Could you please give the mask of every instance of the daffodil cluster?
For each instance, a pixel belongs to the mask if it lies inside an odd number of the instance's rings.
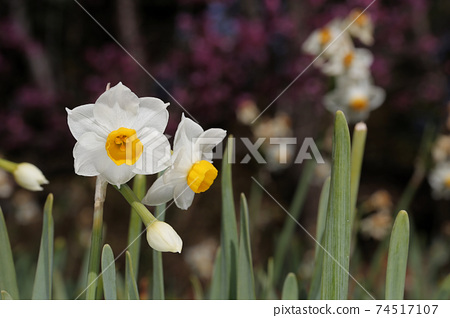
[[[143,201],[147,205],[158,205],[173,199],[179,208],[187,209],[191,206],[195,193],[200,193],[209,189],[218,173],[212,162],[213,148],[222,141],[227,132],[221,129],[211,129],[204,131],[197,123],[183,116],[176,132],[172,152],[168,138],[164,134],[169,116],[167,109],[168,104],[156,98],[148,97],[139,98],[131,90],[121,83],[104,91],[94,104],[83,105],[67,111],[69,128],[77,141],[73,150],[75,172],[82,176],[98,176],[114,186],[130,201],[134,201],[121,187],[137,174],[149,175],[161,172],[162,176],[151,186]],[[182,242],[178,235],[171,226],[158,220],[146,209],[139,207],[139,214],[147,228],[147,239],[151,247],[161,251],[181,252]]]
[[[303,44],[302,48],[306,53],[317,56],[314,63],[324,74],[335,78],[335,88],[324,96],[323,102],[326,108],[334,114],[338,109],[344,112],[349,122],[356,122],[366,120],[371,111],[379,107],[385,99],[385,93],[382,88],[374,86],[370,70],[373,60],[373,55],[368,49],[355,47],[353,41],[354,37],[365,45],[373,45],[373,23],[369,15],[358,10],[354,10],[344,19],[336,18],[320,29],[313,31]]]

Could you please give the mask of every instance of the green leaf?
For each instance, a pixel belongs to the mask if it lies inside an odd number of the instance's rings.
[[[17,285],[16,274],[9,238],[5,221],[2,211],[0,207],[0,256],[0,290],[6,291],[11,295],[13,299],[19,299],[19,293]]]
[[[52,285],[53,271],[54,227],[52,214],[53,202],[53,195],[49,194],[45,203],[43,221],[42,232],[39,255],[33,289],[32,298],[34,300],[48,300],[52,299]]]
[[[408,213],[402,209],[398,214],[395,220],[390,240],[388,258],[386,277],[386,287],[385,296],[386,300],[403,300],[405,283],[406,272],[408,256],[409,242],[410,231]]]
[[[165,300],[164,280],[163,267],[162,252],[153,250],[153,271],[152,298],[155,300]],[[165,216],[166,204],[163,204],[156,207],[155,216],[160,221],[165,221]]]
[[[255,300],[255,289],[251,248],[249,228],[249,214],[247,202],[245,195],[241,193],[240,229],[239,255],[238,262],[237,289],[237,299]]]
[[[284,282],[282,291],[282,295],[281,299],[284,300],[298,300],[299,296],[299,292],[297,279],[294,273],[289,273],[286,277],[285,281]]]
[[[139,267],[140,251],[141,243],[142,227],[142,223],[141,219],[135,209],[131,207],[131,212],[130,217],[128,235],[128,245],[127,249],[130,253],[131,258],[133,266],[134,279],[136,280],[138,275]],[[133,190],[139,200],[142,200],[146,193],[146,175],[137,175],[134,177]],[[127,268],[125,271],[126,275],[128,274]],[[127,277],[125,281],[128,281]]]
[[[231,168],[234,146],[233,137],[229,136],[222,163],[222,174],[221,178],[222,188],[222,202],[221,247],[223,254],[222,262],[225,262],[225,271],[221,271],[219,272],[226,275],[221,280],[224,284],[223,289],[223,293],[220,298],[223,299],[236,299],[237,295],[237,268],[238,246],[238,239],[235,208],[234,203],[232,180],[232,173]]]
[[[450,298],[450,274],[448,274],[441,284],[434,299],[441,300],[449,300]]]
[[[1,299],[4,300],[13,300],[13,299],[10,294],[6,291],[5,290],[1,290]]]
[[[315,160],[308,160],[304,167],[295,192],[289,211],[292,217],[286,216],[284,224],[276,244],[274,259],[274,280],[277,281],[281,278],[283,266],[285,261],[288,250],[291,245],[292,236],[297,225],[293,219],[298,220],[301,214],[304,205],[311,181],[313,177],[316,164]]]
[[[349,277],[348,273],[349,267],[351,229],[350,218],[350,139],[348,127],[344,114],[340,111],[337,111],[335,120],[334,135],[332,151],[332,165],[329,200],[328,204],[326,226],[324,236],[324,247],[327,252],[324,256],[323,269],[321,287],[321,300],[344,300],[348,298],[348,281]]]
[[[264,299],[269,300],[274,300],[277,298],[276,296],[274,284],[274,260],[271,256],[268,260],[267,273],[267,277],[264,288]]]
[[[312,276],[310,289],[308,295],[308,299],[312,300],[316,300],[320,299],[321,287],[322,269],[323,265],[324,253],[323,247],[324,241],[323,234],[325,230],[328,203],[330,184],[330,176],[325,181],[323,185],[319,201],[316,232],[315,257],[313,274]]]
[[[109,244],[105,244],[102,251],[102,256],[101,263],[103,283],[103,287],[105,300],[117,300],[116,276],[115,263],[113,252]]]
[[[128,298],[130,300],[139,300],[139,294],[138,292],[136,280],[133,278],[135,277],[133,272],[132,261],[130,253],[126,250],[126,263],[128,263],[127,269],[128,269],[126,286]]]
[[[225,265],[223,260],[222,251],[220,247],[217,248],[216,254],[211,284],[210,291],[210,299],[213,300],[227,299],[228,291],[226,287],[228,284],[222,281],[226,276],[226,270]]]
[[[356,215],[356,206],[360,180],[361,171],[367,133],[367,127],[365,123],[361,122],[355,125],[353,135],[351,153],[351,220],[352,228],[355,221]]]

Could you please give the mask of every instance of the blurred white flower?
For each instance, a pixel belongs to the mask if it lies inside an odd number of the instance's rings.
[[[366,120],[369,116],[370,112],[379,107],[384,101],[385,97],[385,93],[383,89],[372,85],[370,80],[368,79],[356,81],[341,77],[337,80],[338,84],[336,89],[326,94],[323,101],[325,106],[330,112],[334,113],[339,110],[343,111],[349,123],[353,123]]]
[[[148,205],[158,205],[166,202],[173,198],[177,206],[181,209],[187,210],[192,203],[195,193],[200,193],[208,190],[217,176],[218,172],[216,168],[212,165],[212,151],[215,146],[221,142],[226,135],[226,131],[222,129],[211,129],[204,131],[200,126],[190,119],[185,118],[183,113],[181,121],[175,134],[172,161],[172,165],[153,184],[148,191],[142,202]]]
[[[17,166],[13,172],[12,172],[17,183],[22,187],[28,190],[33,191],[42,191],[43,189],[41,185],[50,183],[45,177],[40,169],[38,169],[35,165],[28,163],[21,163],[17,165]]]
[[[351,24],[348,30],[351,35],[352,36],[360,40],[363,44],[368,45],[372,45],[374,41],[373,37],[374,27],[372,20],[369,14],[360,12],[362,11],[357,9],[351,12],[345,21],[346,25]]]
[[[246,99],[239,104],[236,113],[236,115],[239,122],[245,125],[250,125],[252,122],[260,113],[259,109],[258,109],[256,104],[253,100],[249,99]]]
[[[35,195],[27,191],[23,190],[19,190],[13,195],[12,199],[12,203],[14,207],[14,211],[15,211],[14,215],[18,223],[22,225],[28,225],[40,219],[41,208],[35,199]]]
[[[448,135],[440,135],[437,139],[433,146],[431,153],[433,158],[435,162],[439,162],[446,161],[450,160],[450,136]]]
[[[351,50],[337,54],[331,56],[327,62],[323,64],[321,68],[323,73],[329,76],[337,76],[345,74],[348,78],[355,79],[364,79],[370,76],[370,67],[373,62],[373,55],[369,50],[361,48],[356,48],[358,49]]]
[[[378,211],[361,220],[360,227],[361,233],[367,237],[371,237],[377,240],[381,240],[388,235],[391,228],[393,219],[389,210],[384,209],[379,211]]]
[[[435,167],[430,173],[428,178],[430,185],[432,189],[432,194],[435,199],[450,199],[450,162],[439,162]]]
[[[102,176],[110,183],[119,187],[137,174],[152,174],[163,170],[168,166],[170,157],[170,146],[168,140],[163,134],[168,121],[167,103],[163,103],[160,99],[148,97],[139,98],[128,88],[120,83],[101,94],[94,104],[88,104],[77,107],[72,110],[66,109],[68,114],[68,125],[77,142],[73,150],[75,173],[84,176]]]
[[[320,58],[316,61],[316,65],[321,65],[322,62],[336,54],[342,54],[342,52],[347,52],[353,50],[353,44],[349,35],[347,32],[343,32],[344,29],[342,20],[338,19],[334,19],[325,26],[312,32],[310,36],[306,39],[302,46],[302,50],[307,53],[313,55],[317,55],[322,54]]]
[[[218,243],[214,239],[208,238],[210,239],[203,240],[198,244],[189,248],[184,254],[185,259],[187,263],[201,278],[206,279],[210,279],[212,275],[214,265],[215,255],[216,249],[217,251]]]
[[[181,253],[182,247],[182,240],[172,227],[168,224],[164,222],[156,220],[147,227],[147,240],[150,246],[154,249],[158,251],[165,252]]]

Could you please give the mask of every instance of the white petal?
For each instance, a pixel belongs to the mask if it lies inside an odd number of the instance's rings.
[[[129,128],[133,128],[132,126],[138,116],[139,104],[139,98],[127,87],[120,83],[104,92],[97,100],[94,106],[93,113],[97,122],[106,127],[110,131],[116,130],[121,127]]]
[[[370,109],[373,110],[379,107],[384,102],[385,98],[385,92],[382,88],[378,87],[371,87],[370,96]]]
[[[195,142],[198,146],[200,151],[203,153],[208,153],[212,151],[214,147],[215,147],[224,139],[226,135],[226,131],[225,130],[216,128],[211,128],[213,129],[209,129],[200,135]]]
[[[166,108],[170,103],[165,103],[161,100],[157,98],[149,97],[145,97],[143,98],[139,98],[139,113],[135,123],[134,122],[133,128],[137,131],[142,129],[145,127],[153,127],[158,131],[162,133],[166,128],[168,122],[169,114]]]
[[[104,139],[92,132],[87,132],[80,137],[73,150],[74,162],[75,173],[79,175],[86,176],[96,176],[100,174],[96,166],[96,161],[102,157],[102,152],[106,152],[105,147],[105,143]]]
[[[195,194],[195,192],[191,189],[190,188],[186,182],[182,184],[177,184],[174,190],[174,199],[176,204],[180,209],[187,210],[191,205],[193,201]]]
[[[195,141],[192,139],[199,137],[203,132],[203,130],[200,125],[199,125],[190,119],[185,117],[183,113],[182,118],[175,134],[174,143],[174,151],[178,150],[179,148],[184,147],[189,144]]]
[[[187,175],[188,172],[191,168],[193,164],[201,158],[201,154],[194,156],[193,157],[192,152],[193,144],[189,144],[182,148],[180,148],[176,151],[174,151],[172,158],[173,158],[172,162],[174,163],[172,165],[176,170],[184,172]]]
[[[71,132],[75,139],[77,140],[85,133],[91,131],[95,133],[100,136],[104,136],[106,137],[109,133],[107,129],[95,121],[93,113],[94,104],[89,104],[85,105],[79,106],[71,110],[66,108],[68,115],[68,125]]]
[[[343,110],[340,94],[338,90],[333,90],[325,95],[323,99],[323,102],[327,110],[328,110],[333,113],[334,113],[338,110]]]
[[[156,180],[150,188],[145,196],[142,201],[143,204],[155,206],[165,203],[172,199],[173,197],[174,190],[176,183],[165,183],[162,175]]]
[[[129,166],[125,164],[118,166],[108,157],[105,151],[97,160],[95,164],[97,169],[100,173],[110,184],[115,185],[119,187],[123,184],[127,183],[127,182],[137,174],[133,172],[133,166]]]
[[[153,174],[162,171],[171,165],[171,154],[169,142],[165,135],[153,128],[145,128],[138,132],[138,137],[143,145],[143,153],[134,166],[135,173],[142,174]]]

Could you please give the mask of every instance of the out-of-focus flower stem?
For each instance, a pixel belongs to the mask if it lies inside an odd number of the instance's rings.
[[[428,170],[430,154],[433,141],[435,138],[436,130],[433,125],[428,125],[425,129],[421,142],[415,165],[414,171],[408,183],[399,200],[395,211],[408,210],[416,192],[421,184],[426,175]]]
[[[102,240],[103,222],[103,207],[106,195],[107,182],[103,178],[99,176],[96,181],[95,199],[91,240],[91,244],[89,257],[88,274],[88,285],[86,293],[86,300],[94,300],[96,297],[96,292],[98,273],[100,262]]]
[[[17,167],[18,165],[18,164],[7,160],[2,158],[0,158],[0,168],[1,168],[8,172],[13,173]]]

